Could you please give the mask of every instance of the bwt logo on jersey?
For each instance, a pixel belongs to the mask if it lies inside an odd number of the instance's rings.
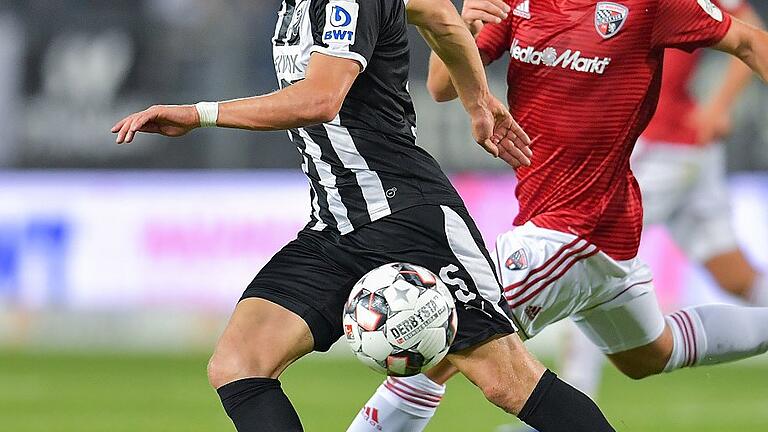
[[[326,7],[326,23],[323,34],[323,42],[329,44],[347,46],[354,44],[358,18],[359,6],[356,2],[340,1],[331,1]]]
[[[549,47],[541,51],[537,51],[535,47],[531,46],[525,48],[521,47],[518,39],[514,39],[510,52],[511,58],[520,62],[535,65],[544,65],[550,67],[559,67],[585,73],[603,74],[612,59],[607,57],[602,58],[598,57],[583,57],[580,50],[575,51],[568,49],[559,54],[555,48]]]
[[[340,6],[332,6],[331,25],[335,27],[344,27],[350,24],[352,19],[350,13]]]

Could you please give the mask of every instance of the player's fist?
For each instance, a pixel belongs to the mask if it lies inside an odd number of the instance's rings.
[[[200,126],[200,120],[196,108],[190,105],[156,105],[138,113],[131,114],[114,125],[110,132],[117,134],[116,142],[120,144],[131,143],[138,132],[151,133],[172,137],[181,136]]]
[[[530,147],[531,141],[529,137],[514,119],[502,102],[490,95],[483,103],[479,104],[478,108],[470,112],[473,135],[477,143],[481,145],[487,152],[494,156],[502,159],[515,169],[524,166],[530,166],[531,162],[532,151]]]
[[[462,17],[473,35],[477,35],[482,29],[484,23],[499,23],[506,19],[512,8],[503,0],[465,0],[462,11]]]

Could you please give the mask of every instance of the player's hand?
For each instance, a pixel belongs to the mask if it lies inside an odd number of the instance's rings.
[[[695,130],[697,134],[697,143],[703,145],[710,144],[729,135],[732,128],[732,124],[730,116],[728,112],[716,107],[704,106],[700,106],[688,117],[689,126]]]
[[[507,3],[502,0],[465,0],[462,11],[462,17],[473,35],[478,35],[485,23],[500,23],[505,19],[511,11],[511,7]]]
[[[532,154],[530,147],[531,141],[528,136],[514,119],[502,102],[490,95],[486,102],[471,113],[473,135],[477,143],[481,145],[486,151],[495,157],[499,157],[515,169],[524,166],[530,166]]]
[[[120,144],[131,143],[138,132],[158,134],[170,137],[179,137],[200,126],[200,120],[196,108],[191,105],[158,105],[130,115],[114,125],[110,132],[117,134],[116,142]]]

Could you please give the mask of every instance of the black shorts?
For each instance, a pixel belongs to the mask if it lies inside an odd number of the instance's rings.
[[[330,231],[301,230],[296,239],[279,251],[254,279],[245,291],[242,298],[261,298],[285,307],[300,316],[308,325],[314,337],[315,351],[327,351],[342,334],[342,319],[343,307],[354,284],[365,274],[376,267],[393,262],[405,262],[423,266],[441,277],[457,300],[458,330],[451,352],[459,351],[476,345],[494,336],[514,333],[516,329],[508,317],[508,306],[502,295],[495,269],[478,230],[465,208],[430,205],[422,205],[403,210],[366,225],[346,235]]]

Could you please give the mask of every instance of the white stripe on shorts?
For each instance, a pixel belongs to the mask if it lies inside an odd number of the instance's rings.
[[[445,230],[447,239],[452,252],[465,269],[472,279],[477,290],[481,297],[492,304],[496,311],[508,319],[511,324],[516,325],[499,306],[501,298],[501,287],[491,268],[491,265],[481,251],[464,220],[453,210],[446,206],[441,206],[445,217]]]

